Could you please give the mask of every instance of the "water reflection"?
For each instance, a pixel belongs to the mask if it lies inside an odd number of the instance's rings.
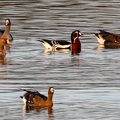
[[[112,45],[106,45],[108,46],[104,45],[98,45],[95,49],[101,50],[104,49],[116,49],[120,48],[120,44],[116,45],[116,43],[112,43]]]
[[[53,49],[55,50],[51,49],[46,49],[41,52],[46,53],[47,53],[51,54],[55,52],[64,53],[69,52],[71,50],[69,49]]]
[[[102,50],[100,49],[105,49],[105,46],[101,44],[102,45],[98,45],[95,49]]]
[[[72,57],[71,58],[71,62],[73,66],[79,67],[79,60],[80,62],[79,58],[78,58],[74,56]]]
[[[10,63],[10,61],[7,61],[9,60],[3,57],[0,57],[0,65],[9,65]]]
[[[51,118],[55,117],[53,115],[53,110],[52,106],[46,107],[35,106],[31,106],[23,105],[23,115],[27,114],[25,113],[29,113],[33,111],[34,111],[38,113],[40,113],[46,111],[47,111],[47,115],[48,114],[50,118]]]
[[[72,51],[69,49],[46,49],[41,52],[45,53],[52,54],[55,52],[62,53],[66,53],[71,52],[72,55],[79,55],[80,51],[81,50],[75,50],[73,51],[72,49]]]

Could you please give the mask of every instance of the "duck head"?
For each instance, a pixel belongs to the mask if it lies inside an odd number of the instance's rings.
[[[12,25],[11,24],[10,19],[6,19],[5,21],[5,25],[8,26]]]
[[[84,35],[78,30],[76,30],[72,32],[71,36],[71,40],[72,44],[76,43],[76,38],[80,38],[78,37]]]
[[[50,94],[54,94],[54,88],[53,87],[49,87],[48,92]]]
[[[72,42],[71,47],[71,53],[75,55],[76,55],[81,52],[81,43],[79,37],[79,36],[84,35],[78,30],[76,30],[72,32],[71,37],[71,44]]]

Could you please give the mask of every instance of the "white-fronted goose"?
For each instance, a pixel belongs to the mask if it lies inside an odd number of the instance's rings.
[[[13,39],[12,35],[10,34],[10,30],[11,24],[10,19],[6,19],[5,22],[5,30],[0,30],[0,38],[5,38],[10,41],[14,40]]]
[[[51,86],[48,90],[48,97],[42,94],[37,91],[32,91],[34,92],[25,90],[27,92],[23,95],[25,96],[20,96],[24,104],[30,106],[53,106],[53,101],[52,100],[54,92],[53,86],[52,88]]]

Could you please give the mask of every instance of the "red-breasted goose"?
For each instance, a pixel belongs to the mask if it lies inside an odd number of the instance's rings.
[[[42,94],[37,91],[32,91],[34,92],[26,90],[25,89],[26,93],[22,96],[20,96],[20,97],[25,105],[32,106],[53,106],[53,101],[52,100],[54,92],[53,86],[52,88],[51,86],[48,90],[48,97]]]
[[[83,34],[78,30],[76,30],[72,32],[71,35],[71,42],[70,42],[63,40],[50,40],[42,39],[44,40],[39,40],[44,46],[46,49],[54,49],[52,50],[57,49],[71,49],[71,51],[75,51],[80,52],[81,50],[81,43],[79,37],[80,36]]]

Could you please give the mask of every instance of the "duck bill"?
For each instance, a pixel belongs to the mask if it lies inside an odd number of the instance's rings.
[[[79,31],[79,36],[82,36],[84,34],[80,32]]]
[[[12,45],[12,44],[8,39],[7,42],[8,45]]]

